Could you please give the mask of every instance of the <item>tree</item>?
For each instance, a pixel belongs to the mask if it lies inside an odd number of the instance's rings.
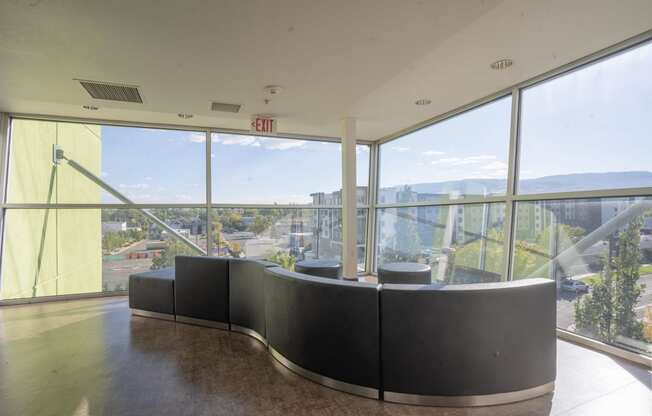
[[[592,288],[592,293],[580,298],[575,305],[575,318],[577,330],[586,332],[606,341],[613,342],[618,335],[644,341],[643,324],[636,319],[634,308],[641,294],[641,288],[638,283],[640,263],[640,230],[642,223],[642,217],[637,217],[632,220],[617,238],[611,239],[609,243],[609,250],[610,256],[606,259],[604,269],[599,278]]]
[[[296,258],[288,253],[280,250],[278,250],[269,254],[267,260],[280,265],[282,267],[288,270],[293,271],[296,263]]]
[[[394,234],[391,238],[389,243],[383,252],[383,256],[384,261],[416,262],[420,258],[421,242],[417,227],[417,220],[409,212],[410,208],[399,208],[397,214]]]
[[[639,250],[640,244],[640,230],[643,223],[642,217],[638,217],[634,221],[630,222],[625,230],[621,235],[619,239],[619,248],[620,252],[616,262],[618,278],[615,282],[615,291],[614,322],[620,334],[626,337],[637,339],[643,339],[643,324],[637,320],[634,309],[641,295],[642,290],[638,282],[640,275],[639,275],[641,255]]]
[[[222,214],[219,221],[223,224],[224,228],[227,232],[232,231],[244,231],[246,227],[242,221],[242,216],[238,213],[231,211],[227,211]]]
[[[272,220],[269,216],[256,215],[252,223],[249,228],[251,232],[255,233],[257,235],[261,234],[267,230],[272,226]]]
[[[166,247],[159,257],[154,257],[150,269],[155,270],[174,266],[176,256],[181,255],[196,255],[196,252],[185,244],[175,239],[169,239],[167,242]]]

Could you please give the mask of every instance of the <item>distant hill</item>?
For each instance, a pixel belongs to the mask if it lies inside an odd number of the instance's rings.
[[[519,184],[519,192],[526,193],[568,192],[598,189],[609,189],[647,187],[652,187],[652,171],[633,171],[628,172],[588,173],[549,176],[538,178],[521,180]],[[492,195],[505,193],[506,187],[506,180],[498,179],[462,179],[464,180],[414,184],[408,185],[410,189],[424,197],[426,196],[422,194],[447,194],[452,191],[459,191],[467,195]],[[402,188],[398,187],[382,188],[379,192],[387,194]]]
[[[625,188],[648,187],[652,186],[652,172],[646,171],[633,171],[628,172],[588,173],[550,176],[533,179],[529,179],[521,181],[520,186],[520,191],[524,193],[537,193],[562,191],[567,192],[596,189],[612,189]]]

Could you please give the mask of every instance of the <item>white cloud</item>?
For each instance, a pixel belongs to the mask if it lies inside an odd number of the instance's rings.
[[[470,160],[491,160],[496,159],[496,156],[494,155],[480,155],[478,156],[473,156],[465,158],[465,159]]]
[[[239,135],[225,134],[221,134],[219,140],[222,144],[227,145],[233,145],[250,146],[257,142],[258,140],[256,137],[252,136]]]
[[[126,189],[136,189],[140,190],[147,189],[150,187],[149,184],[143,183],[138,183],[134,184],[119,184],[119,188]]]
[[[213,137],[213,142],[225,145],[235,145],[255,147],[263,147],[269,150],[286,150],[296,148],[304,147],[306,143],[305,141],[299,140],[279,138],[270,138],[253,136],[229,134],[222,134]]]
[[[176,194],[175,196],[176,200],[181,201],[186,201],[184,202],[190,201],[193,199],[191,195],[187,194]]]
[[[260,138],[261,142],[263,143],[265,148],[271,150],[286,150],[296,148],[300,148],[305,146],[306,142],[302,140],[286,139],[274,139]]]
[[[460,166],[477,164],[483,161],[496,159],[496,157],[492,155],[481,155],[479,156],[473,156],[462,158],[457,157],[443,158],[438,159],[431,162],[432,165],[439,164],[447,164],[451,166]],[[505,163],[496,161],[491,163],[499,163],[503,164]],[[492,167],[487,169],[493,169]],[[493,164],[490,163],[488,166]]]
[[[493,161],[495,162],[491,162],[486,165],[480,167],[480,169],[487,170],[501,170],[505,171],[508,169],[508,165],[506,163],[499,161]]]
[[[205,134],[196,132],[194,132],[189,134],[188,139],[190,142],[197,143],[204,143],[205,141]]]
[[[363,145],[359,145],[357,146],[356,147],[356,154],[367,153],[369,153],[369,146]],[[340,152],[341,150],[341,144],[340,146]]]
[[[154,179],[150,176],[146,176],[144,179],[147,181],[151,181]]]
[[[429,150],[424,152],[423,151],[423,155],[428,156],[437,156],[445,154],[445,152],[437,151],[433,150]]]
[[[405,152],[410,150],[410,148],[409,147],[397,146],[393,146],[392,149],[398,152]]]
[[[108,177],[109,175],[109,173],[105,171],[102,171],[101,173],[101,177],[104,178]]]

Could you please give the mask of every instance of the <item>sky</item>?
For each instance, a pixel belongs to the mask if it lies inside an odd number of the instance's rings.
[[[652,171],[652,42],[640,47],[524,90],[522,98],[520,178],[528,179],[561,174],[599,172]],[[381,146],[380,187],[478,178],[506,179],[509,136],[511,98],[507,97],[422,129]]]
[[[314,192],[333,192],[339,190],[341,183],[340,145],[335,143],[229,134],[212,134],[212,199],[214,203],[306,204],[312,201],[310,194]],[[206,201],[205,154],[205,133],[107,126],[102,126],[102,179],[136,203],[201,203]],[[366,186],[368,181],[369,157],[368,146],[358,145],[357,150],[357,181],[359,186]],[[104,202],[118,202],[107,193],[103,198]]]
[[[522,93],[520,178],[527,179],[560,174],[599,172],[652,171],[652,42],[610,58],[526,89]],[[341,187],[340,144],[333,143],[215,133],[212,137],[212,193],[214,203],[309,203],[313,192],[335,192]],[[511,97],[506,97],[412,133],[381,146],[380,161],[380,187],[470,179],[501,179],[506,181],[511,107]],[[102,179],[138,203],[200,203],[205,201],[205,138],[203,133],[108,126],[102,126]],[[369,162],[368,147],[358,146],[358,185],[366,185]],[[105,195],[104,202],[116,202]]]

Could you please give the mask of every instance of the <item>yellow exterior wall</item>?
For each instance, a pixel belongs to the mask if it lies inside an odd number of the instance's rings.
[[[4,251],[0,281],[0,299],[9,299],[94,292],[102,291],[101,209],[57,210],[44,210],[11,209],[6,211]],[[101,170],[101,126],[28,120],[13,120],[11,130],[11,141],[7,201],[11,203],[100,203],[101,193],[99,187],[63,162],[55,167],[52,160],[52,148],[55,143],[63,148],[67,157],[75,160],[99,177]]]

